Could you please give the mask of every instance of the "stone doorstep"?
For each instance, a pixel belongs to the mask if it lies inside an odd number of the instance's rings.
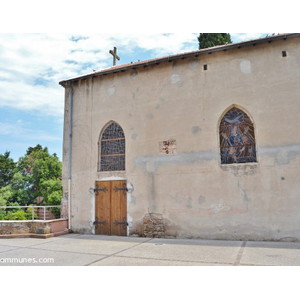
[[[38,238],[45,239],[58,236],[63,235],[70,233],[70,231],[69,230],[65,230],[65,231],[53,233],[45,234],[37,234],[33,233],[23,234],[14,234],[0,235],[0,239],[20,238]]]

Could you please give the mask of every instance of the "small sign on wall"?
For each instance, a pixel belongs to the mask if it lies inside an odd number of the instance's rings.
[[[159,142],[159,153],[164,154],[177,154],[177,147],[176,140],[172,139],[171,140]]]

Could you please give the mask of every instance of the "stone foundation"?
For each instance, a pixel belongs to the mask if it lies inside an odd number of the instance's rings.
[[[144,229],[144,233],[143,231],[144,237],[155,237],[157,238],[164,237],[165,233],[165,228],[164,224],[163,215],[162,214],[154,213],[149,213],[145,215],[143,219]]]
[[[11,222],[1,222],[0,225],[0,234],[6,235],[15,234],[26,234],[30,233],[32,223],[24,222],[13,223]]]
[[[68,226],[68,220],[56,220],[51,222],[47,221],[44,222],[40,221],[1,221],[0,224],[0,235],[9,235],[32,234],[47,234],[64,231]]]

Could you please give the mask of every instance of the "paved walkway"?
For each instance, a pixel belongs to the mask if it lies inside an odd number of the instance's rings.
[[[48,239],[26,238],[0,239],[0,266],[19,266],[24,265],[31,266],[35,265],[46,266],[300,266],[300,243],[294,242],[266,242],[244,241],[202,240],[178,239],[161,239],[130,237],[97,236],[92,235],[69,234]]]

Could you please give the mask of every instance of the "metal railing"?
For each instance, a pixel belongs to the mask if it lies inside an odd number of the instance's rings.
[[[38,206],[34,205],[32,206],[0,206],[0,213],[2,209],[8,210],[6,209],[17,209],[21,210],[21,209],[25,212],[27,211],[28,214],[31,213],[31,221],[37,220],[46,220],[46,208],[49,212],[49,208],[54,208],[58,207],[61,208],[61,205],[47,206]],[[38,214],[38,209],[40,209],[43,208],[43,217],[44,218],[40,219],[38,215],[38,219],[35,218],[35,214]],[[9,220],[1,220],[0,218],[0,222],[7,221]],[[28,221],[30,219],[24,219],[24,221]],[[58,219],[60,218],[56,218],[54,219]],[[14,221],[16,221],[15,219]],[[20,219],[19,221],[21,221]],[[26,209],[23,209],[24,208]]]

